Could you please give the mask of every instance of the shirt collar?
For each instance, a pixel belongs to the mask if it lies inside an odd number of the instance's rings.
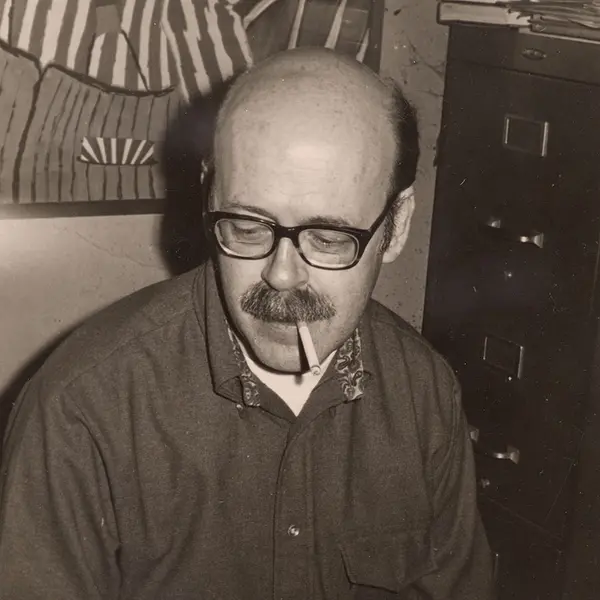
[[[369,373],[366,372],[363,361],[361,336],[358,327],[338,350],[334,359],[334,368],[341,386],[342,391],[347,402],[352,401],[357,399],[363,395],[364,391],[364,387],[369,377]]]
[[[242,384],[243,401],[248,406],[260,406],[260,396],[257,384],[257,379],[250,369],[244,357],[238,341],[229,327],[228,328],[229,338],[235,360],[239,370],[239,377]]]
[[[337,377],[345,402],[353,401],[361,397],[364,392],[364,387],[369,376],[365,371],[362,356],[362,347],[360,334],[357,328],[353,333],[338,350],[332,361],[333,377]],[[229,337],[233,354],[239,370],[239,377],[242,385],[243,401],[248,406],[260,406],[260,396],[256,378],[250,369],[244,357],[238,341],[229,328]],[[322,380],[332,378],[326,374]]]

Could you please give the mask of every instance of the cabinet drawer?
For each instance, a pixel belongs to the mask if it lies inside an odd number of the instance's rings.
[[[448,68],[432,234],[430,266],[432,290],[436,294],[435,282],[451,267],[461,277],[474,277],[476,269],[498,268],[504,260],[513,262],[532,273],[551,274],[546,298],[559,311],[587,313],[595,306],[596,282],[595,276],[600,226],[600,133],[600,88],[496,69],[488,69],[472,63],[453,63]],[[539,146],[540,124],[547,124],[547,138],[543,149]],[[518,133],[506,136],[507,123]]]
[[[476,452],[477,483],[481,496],[488,498],[546,531],[558,539],[563,539],[567,533],[569,510],[573,499],[574,473],[574,463],[556,451],[549,451],[545,447],[535,444],[524,445],[517,442],[520,452],[520,463],[515,465],[508,461],[489,458]],[[507,451],[504,445],[502,452]]]
[[[532,412],[544,412],[543,402],[539,407],[533,403],[524,410],[520,419],[514,419],[512,426],[503,428],[496,423],[492,424],[486,418],[478,419],[478,415],[469,418],[472,426],[477,427],[479,435],[473,443],[477,472],[477,483],[481,494],[496,501],[500,504],[559,538],[565,535],[569,511],[574,494],[576,460],[572,455],[576,453],[581,441],[581,432],[570,424],[564,424],[560,439],[554,439],[550,429],[543,429],[543,425],[536,427]],[[495,406],[495,412],[500,412],[501,408]]]
[[[480,434],[474,445],[477,453],[478,474],[486,494],[520,515],[560,536],[563,532],[571,490],[572,469],[578,456],[582,435],[582,414],[590,384],[590,348],[595,330],[594,322],[582,323],[558,316],[543,319],[532,313],[518,320],[510,312],[503,314],[498,311],[470,316],[471,320],[458,323],[445,322],[444,326],[434,329],[432,320],[427,319],[424,333],[437,349],[445,355],[456,372],[463,390],[463,404],[468,421]]]
[[[510,314],[473,315],[472,319],[458,324],[447,322],[445,329],[434,329],[432,321],[428,319],[423,333],[447,359],[455,371],[462,387],[463,405],[470,423],[480,428],[483,433],[494,435],[499,432],[507,436],[505,443],[526,444],[531,436],[543,446],[553,448],[569,459],[577,458],[581,432],[584,426],[583,416],[591,384],[591,349],[597,327],[596,322],[577,323],[575,320],[557,317],[552,321],[531,315],[518,321]]]
[[[563,555],[557,548],[553,539],[525,521],[520,519],[492,502],[484,498],[479,501],[480,511],[492,550],[496,558],[496,578],[499,600],[559,600],[561,596],[561,577],[563,569]]]
[[[527,312],[578,315],[584,318],[596,312],[597,281],[595,275],[598,249],[594,227],[584,232],[585,225],[580,228],[581,237],[567,238],[566,232],[553,232],[544,234],[543,247],[536,246],[535,234],[505,233],[485,224],[485,218],[477,219],[477,211],[472,211],[473,218],[462,217],[462,223],[458,224],[449,218],[446,223],[450,230],[447,236],[437,236],[431,241],[427,290],[427,309],[444,311],[448,317],[458,318],[462,315],[485,311],[512,311],[516,317]]]
[[[571,40],[539,35],[529,32],[506,28],[462,25],[451,27],[449,40],[448,55],[450,60],[472,61],[491,67],[504,68],[527,73],[550,76],[568,80],[590,83],[600,83],[600,45],[587,43],[581,40]]]

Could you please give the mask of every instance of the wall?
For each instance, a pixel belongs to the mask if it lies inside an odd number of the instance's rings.
[[[13,220],[0,221],[0,395],[37,353],[87,315],[122,295],[168,276],[158,249],[157,233],[160,217],[151,215],[133,216]],[[388,0],[384,30],[382,72],[400,81],[419,110],[422,133],[422,157],[417,186],[418,205],[408,245],[400,259],[384,269],[375,296],[419,327],[421,322],[434,178],[433,157],[438,128],[446,36],[445,28],[435,25],[435,2],[418,0]]]
[[[396,262],[385,267],[376,290],[376,297],[392,308],[419,329],[421,325],[431,218],[435,181],[434,158],[441,114],[441,106],[447,38],[447,28],[436,23],[436,2],[432,0],[387,0],[381,70],[383,75],[392,77],[400,83],[409,99],[417,108],[420,126],[422,152],[416,186],[417,208],[415,212],[407,245]]]
[[[10,383],[29,359],[87,315],[123,295],[166,276],[157,246],[158,217],[149,215],[136,216],[0,220],[0,391]]]

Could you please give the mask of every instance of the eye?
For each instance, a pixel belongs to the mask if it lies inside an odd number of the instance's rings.
[[[316,230],[306,230],[304,233],[305,242],[309,243],[314,250],[326,252],[339,252],[354,246],[354,238],[348,234],[331,230]]]
[[[266,225],[249,220],[243,219],[223,219],[218,222],[218,228],[220,235],[225,242],[234,243],[232,242],[243,243],[261,243],[271,238],[272,233],[270,228]]]
[[[231,221],[230,225],[235,233],[242,235],[254,235],[258,233],[263,233],[266,229],[260,224],[255,223],[247,221]]]

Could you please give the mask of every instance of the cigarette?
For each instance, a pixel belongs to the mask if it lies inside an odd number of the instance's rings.
[[[305,354],[311,373],[316,376],[321,374],[321,370],[318,357],[312,340],[310,332],[307,325],[304,321],[298,321],[297,326],[298,330]]]

